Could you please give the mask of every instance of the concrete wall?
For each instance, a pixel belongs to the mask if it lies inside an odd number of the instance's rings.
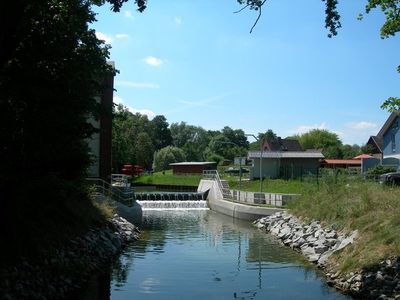
[[[223,197],[218,186],[217,181],[213,180],[206,180],[202,179],[199,184],[197,191],[198,192],[207,192],[205,191],[209,190],[207,201],[209,199],[222,199]]]
[[[213,180],[201,180],[198,188],[198,192],[204,192],[210,190],[207,198],[210,209],[222,214],[230,216],[235,218],[252,221],[279,211],[284,211],[284,209],[278,208],[273,208],[247,205],[224,200],[218,186],[217,182]]]

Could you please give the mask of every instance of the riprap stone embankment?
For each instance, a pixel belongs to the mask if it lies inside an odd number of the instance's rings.
[[[292,248],[302,253],[311,262],[316,264],[321,268],[325,270],[327,281],[330,285],[334,286],[344,292],[351,295],[355,298],[364,299],[400,299],[400,259],[396,257],[389,258],[376,265],[361,270],[357,272],[343,273],[331,269],[328,265],[329,258],[336,252],[340,251],[349,245],[355,242],[358,236],[358,231],[354,231],[347,234],[341,233],[331,228],[323,227],[318,220],[307,224],[302,222],[296,217],[286,212],[279,212],[277,213],[260,219],[254,222],[257,227],[268,232],[281,240],[283,244]]]
[[[74,292],[85,285],[90,278],[97,273],[104,272],[126,244],[131,241],[139,239],[139,229],[135,226],[119,216],[115,215],[112,219],[108,220],[105,226],[92,229],[83,235],[75,238],[66,242],[64,246],[59,249],[54,249],[48,250],[42,255],[40,259],[33,261],[22,258],[18,264],[5,268],[0,271],[0,298],[5,300],[24,299],[34,300],[61,299],[68,297]]]

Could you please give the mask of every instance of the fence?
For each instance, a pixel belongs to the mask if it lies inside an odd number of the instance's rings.
[[[279,207],[287,205],[291,201],[295,199],[300,196],[297,194],[269,193],[249,192],[235,190],[231,190],[232,196],[232,200],[240,203],[257,204],[262,204],[274,206],[279,206]]]

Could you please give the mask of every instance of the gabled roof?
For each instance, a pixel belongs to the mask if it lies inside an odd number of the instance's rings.
[[[399,115],[398,113],[393,112],[388,118],[380,130],[377,135],[377,137],[383,138],[384,135],[391,126],[396,119]]]
[[[286,139],[282,139],[278,137],[279,138],[267,138],[264,144],[264,148],[262,148],[266,151],[303,151],[303,150],[300,144],[297,140]]]
[[[370,145],[376,148],[377,152],[382,153],[383,145],[383,135],[382,137],[376,136],[370,136],[369,141],[368,139],[367,145]]]

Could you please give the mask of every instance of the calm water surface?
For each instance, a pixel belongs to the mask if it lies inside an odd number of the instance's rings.
[[[275,239],[253,227],[250,223],[237,220],[209,211],[144,211],[142,221],[136,224],[142,229],[141,240],[135,242],[126,249],[112,268],[111,276],[110,299],[114,300],[131,299],[203,299],[343,299],[348,299],[325,284],[323,278],[314,267],[309,264],[297,253],[279,245]]]

